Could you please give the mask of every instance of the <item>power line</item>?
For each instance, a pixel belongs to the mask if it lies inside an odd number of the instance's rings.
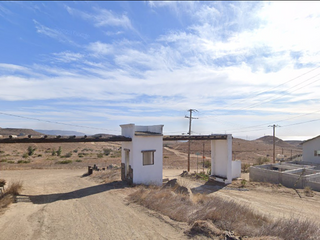
[[[85,126],[73,124],[64,123],[60,122],[53,121],[40,119],[31,117],[28,117],[12,114],[0,112],[0,114],[9,116],[16,117],[24,119],[27,119],[37,121],[50,123],[63,125],[76,127],[85,128],[101,130],[114,131],[116,130],[114,130],[108,129]]]

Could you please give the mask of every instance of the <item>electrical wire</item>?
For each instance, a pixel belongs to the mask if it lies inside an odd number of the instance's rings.
[[[33,120],[37,121],[50,123],[63,125],[76,127],[92,129],[100,130],[115,131],[117,131],[116,130],[101,128],[92,127],[80,125],[64,123],[60,122],[45,120],[36,118],[28,117],[12,114],[0,112],[1,115],[5,115],[15,117],[31,120]]]

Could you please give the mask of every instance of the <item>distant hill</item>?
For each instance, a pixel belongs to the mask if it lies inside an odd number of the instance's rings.
[[[276,146],[286,148],[291,148],[296,145],[291,145],[290,143],[286,142],[279,138],[275,137],[275,142]],[[266,144],[271,144],[269,145],[273,144],[273,136],[266,136],[259,138],[254,141],[262,142]]]
[[[0,135],[11,135],[24,136],[28,135],[39,136],[43,134],[41,133],[31,129],[27,129],[13,128],[0,128]]]
[[[94,137],[103,137],[104,138],[113,136],[115,135],[110,134],[98,133],[100,134],[95,134],[91,136]]]
[[[42,134],[49,135],[53,135],[57,136],[55,135],[68,136],[74,136],[72,135],[79,136],[83,136],[87,134],[75,131],[71,131],[57,130],[34,130]]]

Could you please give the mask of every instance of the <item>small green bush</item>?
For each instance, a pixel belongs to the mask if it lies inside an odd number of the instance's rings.
[[[24,153],[22,157],[24,158],[28,158],[29,156],[28,152],[27,154],[26,152],[25,155]]]
[[[16,162],[11,160],[10,160],[6,162],[12,164]]]
[[[78,153],[78,157],[80,158],[84,157],[84,154],[82,153]]]
[[[31,156],[33,155],[36,149],[36,148],[31,147],[33,146],[29,146],[27,150],[28,151],[28,155]]]
[[[57,151],[56,153],[55,149],[53,149],[51,154],[52,156],[56,156],[57,155]]]
[[[103,150],[103,151],[106,156],[110,155],[110,154],[112,150],[113,149],[106,148],[104,149]]]
[[[57,153],[57,156],[61,156],[62,150],[60,145],[59,148],[56,153]]]
[[[211,161],[207,160],[205,160],[204,163],[204,167],[207,168],[211,168]]]
[[[7,162],[7,159],[1,159],[0,162]]]
[[[30,161],[28,160],[20,160],[16,163],[20,164],[25,163],[23,164],[30,163]]]
[[[38,157],[42,157],[43,155],[42,154],[38,154]]]
[[[77,153],[78,151],[78,149],[73,150],[74,153]]]
[[[5,152],[4,151],[0,151],[0,154],[4,154]]]
[[[102,153],[98,153],[97,156],[99,158],[103,158],[104,154]]]
[[[76,162],[82,162],[82,160],[78,159],[77,158]]]
[[[72,163],[72,160],[62,160],[64,161],[59,161],[56,163],[61,164],[68,164]]]

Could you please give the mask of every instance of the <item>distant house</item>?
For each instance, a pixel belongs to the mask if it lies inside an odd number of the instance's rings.
[[[313,163],[320,164],[320,135],[318,136],[313,138],[305,141],[302,143],[303,147],[303,161]]]

